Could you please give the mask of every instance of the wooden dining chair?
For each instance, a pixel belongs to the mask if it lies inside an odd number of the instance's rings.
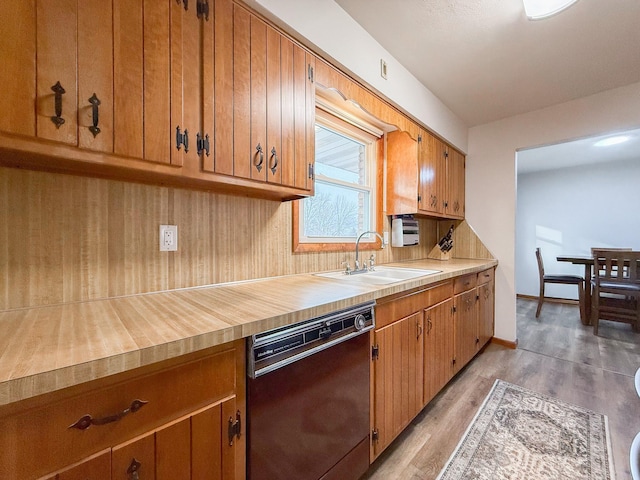
[[[631,324],[634,331],[640,332],[640,251],[606,250],[595,249],[594,254],[594,276],[591,282],[593,287],[592,306],[592,320],[594,327],[594,334],[598,334],[599,320],[603,319],[622,322]]]
[[[582,323],[586,323],[585,303],[584,284],[585,280],[582,276],[566,274],[552,274],[554,275],[545,274],[543,261],[540,248],[536,248],[536,257],[538,266],[540,287],[537,310],[536,311],[536,318],[539,317],[545,296],[545,286],[547,283],[554,284],[565,284],[578,285],[579,304],[580,316]]]

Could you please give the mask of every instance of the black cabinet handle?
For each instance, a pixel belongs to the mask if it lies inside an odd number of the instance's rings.
[[[263,149],[260,143],[256,146],[256,152],[254,155],[254,165],[257,169],[259,173],[262,169],[262,165],[264,160],[264,154]]]
[[[81,430],[86,430],[92,425],[102,425],[115,422],[119,420],[130,413],[135,413],[149,402],[137,399],[132,401],[130,405],[125,409],[115,414],[106,416],[101,418],[93,418],[90,414],[85,415],[67,428],[75,428]]]
[[[58,80],[55,85],[50,88],[54,93],[54,102],[55,116],[50,117],[52,121],[56,126],[56,128],[60,128],[61,125],[65,123],[65,121],[62,117],[62,95],[66,93],[65,89],[62,86]]]
[[[179,5],[182,3],[186,12],[188,9],[188,0],[176,0],[176,4]]]
[[[128,480],[139,480],[139,476],[138,472],[139,470],[142,465],[137,459],[133,458],[132,459],[131,463],[129,466],[127,470]]]
[[[101,131],[98,125],[99,123],[99,107],[101,102],[95,93],[88,100],[92,107],[92,126],[89,127],[90,132],[94,135],[94,139]]]
[[[279,161],[275,147],[273,147],[271,151],[271,158],[274,160],[272,165],[270,168],[273,174],[275,174]]]

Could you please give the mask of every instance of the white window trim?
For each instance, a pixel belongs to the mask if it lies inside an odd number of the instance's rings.
[[[367,192],[369,196],[369,202],[368,213],[370,230],[375,230],[377,219],[376,165],[378,140],[384,133],[374,126],[351,115],[347,117],[341,115],[337,118],[338,110],[334,108],[329,109],[324,105],[319,105],[316,109],[316,122],[323,126],[361,142],[367,145],[366,152],[366,185],[359,185],[316,174],[316,181],[337,185],[357,191]],[[354,242],[358,236],[346,237],[304,237],[304,202],[300,202],[299,209],[299,244],[324,244]],[[362,238],[360,243],[374,243],[376,238],[373,234]]]

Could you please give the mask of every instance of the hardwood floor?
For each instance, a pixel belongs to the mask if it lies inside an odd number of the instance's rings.
[[[394,479],[425,480],[435,479],[453,451],[497,378],[591,409],[608,416],[616,475],[616,480],[630,479],[629,462],[629,448],[634,437],[640,429],[640,399],[635,391],[633,375],[640,365],[640,334],[633,333],[629,325],[605,321],[600,322],[599,336],[593,335],[593,329],[580,324],[578,306],[545,302],[540,318],[535,318],[536,301],[517,299],[517,331],[519,346],[515,351],[491,343],[439,393],[371,467],[363,479],[386,480]]]

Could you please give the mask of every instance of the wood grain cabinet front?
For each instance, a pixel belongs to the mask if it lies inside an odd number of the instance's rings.
[[[494,327],[494,313],[495,293],[494,268],[475,274],[470,274],[459,277],[454,280],[454,309],[456,358],[455,370],[456,372],[463,368],[493,337]]]
[[[417,214],[437,218],[464,219],[465,205],[465,156],[425,130],[421,130],[416,142],[405,132],[394,131],[387,134],[387,213],[395,215],[406,214]]]
[[[69,0],[21,2],[19,6],[0,0],[0,49],[6,62],[0,73],[0,82],[7,88],[0,98],[0,150],[1,165],[104,176],[118,179],[207,188],[284,200],[309,196],[313,191],[315,92],[313,77],[315,56],[250,11],[231,0],[158,1],[94,0],[79,2]]]
[[[230,428],[241,427],[244,408],[244,345],[242,340],[182,358],[153,365],[50,394],[15,405],[10,404],[0,409],[0,468],[3,479],[56,478],[98,478],[129,479],[131,468],[139,470],[139,478],[147,478],[142,472],[153,473],[150,478],[189,478],[244,478],[244,437],[229,436]],[[109,475],[88,474],[102,470],[109,466]],[[111,452],[105,460],[102,452]]]
[[[245,8],[228,0],[217,0],[215,33],[215,48],[205,52],[204,62],[205,74],[205,99],[213,98],[213,109],[205,102],[204,132],[216,131],[213,147],[216,154],[214,158],[206,157],[202,160],[204,170],[279,186],[291,187],[301,191],[311,192],[313,184],[310,174],[313,159],[315,93],[312,73],[316,59],[310,54]],[[219,8],[223,16],[217,15]]]

